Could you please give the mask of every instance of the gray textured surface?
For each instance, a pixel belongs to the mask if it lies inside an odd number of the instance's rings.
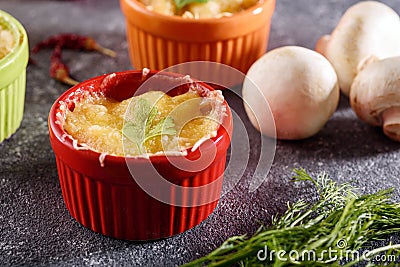
[[[247,189],[254,162],[250,163],[238,186],[222,198],[216,211],[202,224],[180,235],[163,240],[139,243],[122,241],[108,238],[84,228],[70,216],[64,205],[58,180],[54,157],[48,140],[47,117],[51,105],[58,96],[68,88],[48,78],[49,51],[44,51],[34,56],[39,65],[28,67],[26,103],[24,118],[21,128],[8,140],[0,144],[0,265],[46,265],[69,266],[92,265],[175,266],[199,257],[212,250],[229,236],[254,232],[261,222],[269,224],[272,215],[285,210],[285,203],[302,197],[310,199],[308,186],[290,184],[291,169],[302,166],[315,175],[324,169],[340,182],[351,180],[365,193],[388,187],[396,187],[394,198],[399,199],[400,165],[400,144],[388,140],[379,129],[370,127],[359,121],[349,107],[346,98],[342,98],[339,108],[321,132],[308,140],[277,143],[276,154],[268,178],[256,192],[250,194]],[[25,25],[32,45],[52,34],[63,32],[72,32],[91,35],[102,44],[117,51],[118,57],[114,60],[95,53],[65,52],[64,57],[75,79],[82,80],[105,73],[131,68],[128,58],[124,21],[117,1],[103,0],[64,1],[0,0],[0,8],[11,13]],[[269,49],[292,44],[312,48],[320,35],[330,32],[346,8],[358,1],[336,0],[277,0],[277,7],[273,19],[269,45]],[[240,101],[227,93],[227,98],[235,111],[243,115]],[[252,142],[257,139],[257,134],[244,118]],[[400,0],[384,1],[400,13]]]

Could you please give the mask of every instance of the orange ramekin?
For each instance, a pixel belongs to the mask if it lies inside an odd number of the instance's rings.
[[[126,19],[127,37],[131,61],[134,67],[138,69],[147,68],[161,70],[177,64],[192,61],[208,61],[226,64],[240,71],[245,73],[258,58],[266,52],[272,16],[275,8],[275,0],[262,0],[251,8],[228,17],[205,19],[191,19],[165,15],[148,10],[143,4],[136,0],[120,0],[121,7]]]
[[[64,201],[73,218],[86,227],[107,236],[128,240],[149,240],[172,236],[195,226],[207,218],[215,208],[220,197],[227,152],[232,131],[232,117],[228,104],[224,102],[227,112],[215,138],[202,144],[195,150],[187,149],[187,156],[172,156],[158,155],[147,158],[139,157],[125,157],[108,155],[100,162],[101,154],[93,150],[77,150],[73,140],[63,129],[60,119],[64,117],[66,105],[69,109],[74,109],[74,102],[79,100],[85,93],[97,91],[108,92],[113,98],[121,100],[133,95],[149,77],[157,73],[151,71],[145,80],[141,71],[126,71],[113,74],[113,82],[103,82],[111,76],[105,75],[93,78],[74,86],[59,97],[51,108],[49,115],[49,131],[51,144],[56,157],[57,168]],[[184,161],[196,169],[200,158],[210,156],[208,151],[210,147],[214,147],[215,153],[209,165],[199,171],[182,170],[170,162]],[[167,202],[161,201],[153,197],[144,190],[138,180],[150,183],[170,198]],[[146,171],[150,168],[154,168],[163,177],[174,184],[169,187],[157,187],[151,173]],[[191,194],[187,192],[192,188],[198,187],[208,185],[208,191],[201,194]],[[200,82],[196,82],[199,87],[209,90],[214,90],[209,86]],[[170,204],[179,202],[183,199],[187,205],[178,205]],[[175,185],[185,187],[182,191],[176,190]],[[139,179],[132,177],[132,168],[134,170]],[[202,203],[199,205],[191,205],[191,203]],[[160,83],[166,82],[161,79]]]

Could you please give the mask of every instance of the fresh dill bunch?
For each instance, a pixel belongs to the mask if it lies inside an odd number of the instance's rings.
[[[300,200],[293,204],[288,203],[288,209],[282,216],[273,218],[271,227],[262,227],[252,236],[235,236],[228,239],[218,248],[209,254],[183,266],[295,266],[351,266],[363,261],[374,267],[374,257],[386,252],[386,259],[397,260],[398,265],[400,244],[386,246],[369,250],[372,241],[380,240],[389,235],[400,231],[400,203],[394,203],[390,199],[393,189],[383,190],[373,194],[363,195],[358,195],[355,188],[348,183],[338,184],[332,180],[325,174],[320,174],[315,180],[303,169],[295,169],[294,181],[311,182],[315,187],[319,197],[315,203],[310,203]],[[386,267],[389,263],[396,265],[392,262],[387,262]]]

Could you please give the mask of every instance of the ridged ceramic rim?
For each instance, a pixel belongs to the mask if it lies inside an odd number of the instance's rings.
[[[156,33],[165,38],[194,42],[215,41],[224,39],[233,38],[247,34],[258,29],[263,25],[267,23],[271,18],[275,8],[275,0],[262,0],[255,5],[243,11],[228,17],[214,18],[189,19],[178,16],[173,16],[161,14],[147,9],[145,5],[136,0],[120,0],[121,8],[127,20],[131,23],[136,25],[140,28],[152,33]],[[203,29],[208,28],[211,36],[205,36],[197,34],[198,29]],[[159,25],[169,25],[168,30],[161,34],[157,29]],[[186,28],[191,30],[186,31],[190,34],[179,34],[176,28],[181,30]],[[248,25],[249,18],[258,22],[257,25]],[[213,36],[213,31],[217,31],[219,35],[226,35],[226,38],[222,38],[219,36]],[[152,23],[145,23],[135,22],[135,20],[147,20]],[[240,25],[246,25],[241,31],[236,28]],[[232,35],[232,29],[235,29],[235,33]],[[129,14],[134,14],[134,16]]]
[[[21,72],[25,70],[28,62],[29,55],[27,35],[25,30],[21,23],[12,16],[4,11],[0,10],[0,24],[5,25],[8,30],[11,30],[14,36],[17,40],[16,45],[11,52],[7,54],[4,58],[0,59],[0,90],[2,90],[19,76]]]

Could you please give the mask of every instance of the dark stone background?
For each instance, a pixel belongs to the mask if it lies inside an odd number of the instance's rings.
[[[235,169],[227,173],[226,180],[240,178],[238,185],[223,197],[214,213],[200,225],[182,234],[166,239],[149,242],[128,242],[105,237],[83,227],[71,217],[63,202],[54,158],[48,138],[47,119],[49,109],[58,96],[69,88],[50,79],[48,73],[50,51],[44,51],[32,57],[39,63],[35,66],[30,65],[27,70],[27,86],[25,112],[21,128],[9,139],[0,144],[0,265],[12,265],[39,266],[43,265],[70,266],[93,265],[142,266],[173,266],[182,264],[206,254],[215,248],[231,235],[251,234],[259,227],[260,223],[269,224],[273,215],[286,209],[286,202],[301,198],[312,199],[314,195],[309,185],[291,183],[292,168],[303,167],[315,175],[324,170],[339,182],[351,181],[363,193],[371,193],[383,188],[395,187],[394,199],[399,200],[398,184],[400,180],[400,145],[386,138],[381,130],[366,125],[358,119],[349,107],[347,98],[342,97],[338,109],[323,129],[314,137],[301,141],[278,141],[272,166],[265,182],[254,192],[249,192],[248,186],[258,158],[256,152],[250,153],[250,160],[242,177],[233,177]],[[29,0],[0,0],[0,8],[12,14],[23,23],[28,33],[31,46],[50,35],[65,32],[71,32],[91,35],[101,44],[118,52],[116,60],[96,53],[74,52],[66,51],[63,55],[75,79],[82,80],[102,74],[132,68],[128,58],[124,20],[117,1],[101,0],[64,1]],[[312,48],[319,37],[331,31],[342,14],[355,0],[278,0],[273,20],[268,50],[289,44]],[[232,107],[241,117],[247,129],[252,150],[257,148],[260,136],[250,125],[243,111],[241,101],[232,93],[224,92]],[[400,13],[400,0],[383,1]]]

